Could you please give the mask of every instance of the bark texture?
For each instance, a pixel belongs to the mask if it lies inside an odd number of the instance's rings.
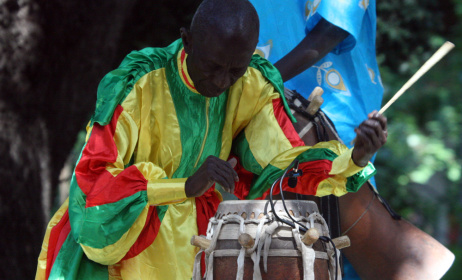
[[[46,224],[49,218],[51,203],[58,181],[59,173],[74,143],[78,131],[82,129],[89,117],[94,106],[97,84],[102,77],[113,65],[125,21],[130,14],[135,1],[33,1],[29,0],[17,1],[0,1],[0,151],[2,159],[0,163],[0,215],[2,224],[0,228],[1,244],[2,279],[32,279],[35,274],[37,260]]]
[[[98,83],[107,72],[116,67],[129,51],[149,46],[165,46],[178,38],[180,26],[189,26],[193,13],[201,1],[160,0],[154,1],[114,0],[110,1],[0,0],[0,217],[0,245],[2,249],[0,274],[2,279],[32,279],[35,274],[38,256],[51,209],[56,199],[60,172],[75,142],[77,133],[84,128],[94,108]]]

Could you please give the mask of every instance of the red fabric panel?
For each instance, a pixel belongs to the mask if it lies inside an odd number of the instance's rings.
[[[328,160],[317,160],[315,161],[305,162],[299,164],[299,168],[303,170],[303,176],[298,177],[298,181],[296,187],[292,188],[288,186],[288,178],[283,178],[283,191],[287,191],[304,195],[314,195],[316,194],[319,183],[328,178],[333,177],[333,175],[328,175],[332,167],[332,162]],[[279,181],[273,190],[273,195],[279,194]],[[263,200],[270,192],[269,188],[262,196]]]
[[[240,161],[236,156],[232,155],[227,159],[235,158],[237,161],[237,163],[234,169],[237,173],[239,178],[239,182],[235,182],[235,186],[234,195],[236,195],[240,200],[244,200],[245,198],[249,193],[249,189],[251,185],[253,178],[255,175],[251,172],[246,170],[242,165]]]
[[[302,146],[306,145],[304,143],[298,135],[298,134],[293,126],[291,121],[287,115],[287,114],[283,105],[281,98],[276,98],[278,99],[273,99],[273,106],[274,114],[277,120],[279,125],[282,129],[285,135],[292,145],[294,147]]]
[[[124,260],[135,257],[153,243],[158,233],[160,228],[161,222],[158,216],[156,206],[150,206],[148,212],[147,218],[144,227],[136,241],[132,246],[129,251],[122,260]]]
[[[58,254],[64,242],[69,234],[71,229],[69,221],[68,211],[66,210],[65,214],[63,215],[61,219],[52,229],[50,233],[48,244],[47,258],[46,273],[46,279],[48,279],[53,265]]]
[[[76,179],[79,186],[86,196],[86,207],[90,207],[115,202],[139,192],[147,189],[147,181],[139,170],[134,166],[128,167],[115,177],[111,173],[106,170],[107,163],[114,163],[117,159],[118,152],[113,138],[115,133],[118,119],[123,110],[122,106],[118,105],[115,110],[111,121],[108,125],[102,126],[97,123],[94,124],[90,137],[84,149],[80,160],[75,169]]]
[[[213,186],[208,190],[201,196],[195,198],[197,215],[197,219],[198,233],[200,235],[206,235],[207,227],[208,227],[209,219],[214,216],[217,210],[220,200],[215,193],[215,187]],[[202,277],[205,272],[205,255],[203,252],[201,259],[201,265]]]

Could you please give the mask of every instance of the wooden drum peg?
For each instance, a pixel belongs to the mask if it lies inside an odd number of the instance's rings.
[[[323,92],[324,92],[322,88],[318,86],[313,89],[315,90],[313,90],[308,98],[308,102],[309,101],[311,102],[315,96],[322,96]]]
[[[238,240],[242,247],[249,249],[253,247],[255,243],[254,239],[248,234],[246,233],[242,233],[244,234],[239,235]]]
[[[209,248],[211,241],[211,240],[204,238],[206,237],[200,236],[194,236],[196,235],[192,236],[191,241],[190,240],[191,245],[193,245],[202,249],[205,250]]]
[[[307,231],[303,236],[301,239],[304,244],[308,246],[309,246],[316,242],[319,238],[319,233],[317,229],[315,228],[311,228],[307,230]]]
[[[324,100],[323,99],[321,96],[315,96],[310,103],[305,111],[312,116],[316,114],[320,108],[323,103]]]
[[[351,242],[348,236],[344,235],[346,236],[342,236],[332,239],[332,240],[336,247],[336,248],[340,250],[341,249],[346,248],[351,246]]]
[[[320,87],[316,87],[309,96],[308,101],[310,101],[310,103],[306,109],[305,110],[308,114],[312,115],[312,116],[316,114],[320,107],[323,103],[323,98],[321,97],[323,93],[323,89]]]

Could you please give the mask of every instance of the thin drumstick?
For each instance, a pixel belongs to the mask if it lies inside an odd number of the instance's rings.
[[[446,41],[424,64],[402,87],[387,103],[387,104],[380,109],[379,113],[382,114],[408,89],[421,77],[439,61],[450,51],[454,48],[454,44],[448,41]]]

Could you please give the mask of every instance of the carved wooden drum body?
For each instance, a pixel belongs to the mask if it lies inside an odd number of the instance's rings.
[[[333,249],[330,244],[323,243],[319,240],[311,246],[307,246],[301,242],[302,233],[296,227],[295,229],[276,220],[272,212],[269,201],[224,201],[219,206],[215,217],[210,220],[207,236],[211,241],[210,247],[206,251],[207,279],[329,279],[329,274],[335,273],[332,269],[336,262],[333,256]],[[309,201],[289,201],[285,200],[286,207],[293,218],[309,228],[315,227],[322,236],[329,236],[327,225],[318,210],[316,203]],[[282,218],[289,219],[284,209],[281,201],[275,201],[275,212]],[[243,245],[240,236],[244,233],[250,235],[250,240],[247,245]]]

